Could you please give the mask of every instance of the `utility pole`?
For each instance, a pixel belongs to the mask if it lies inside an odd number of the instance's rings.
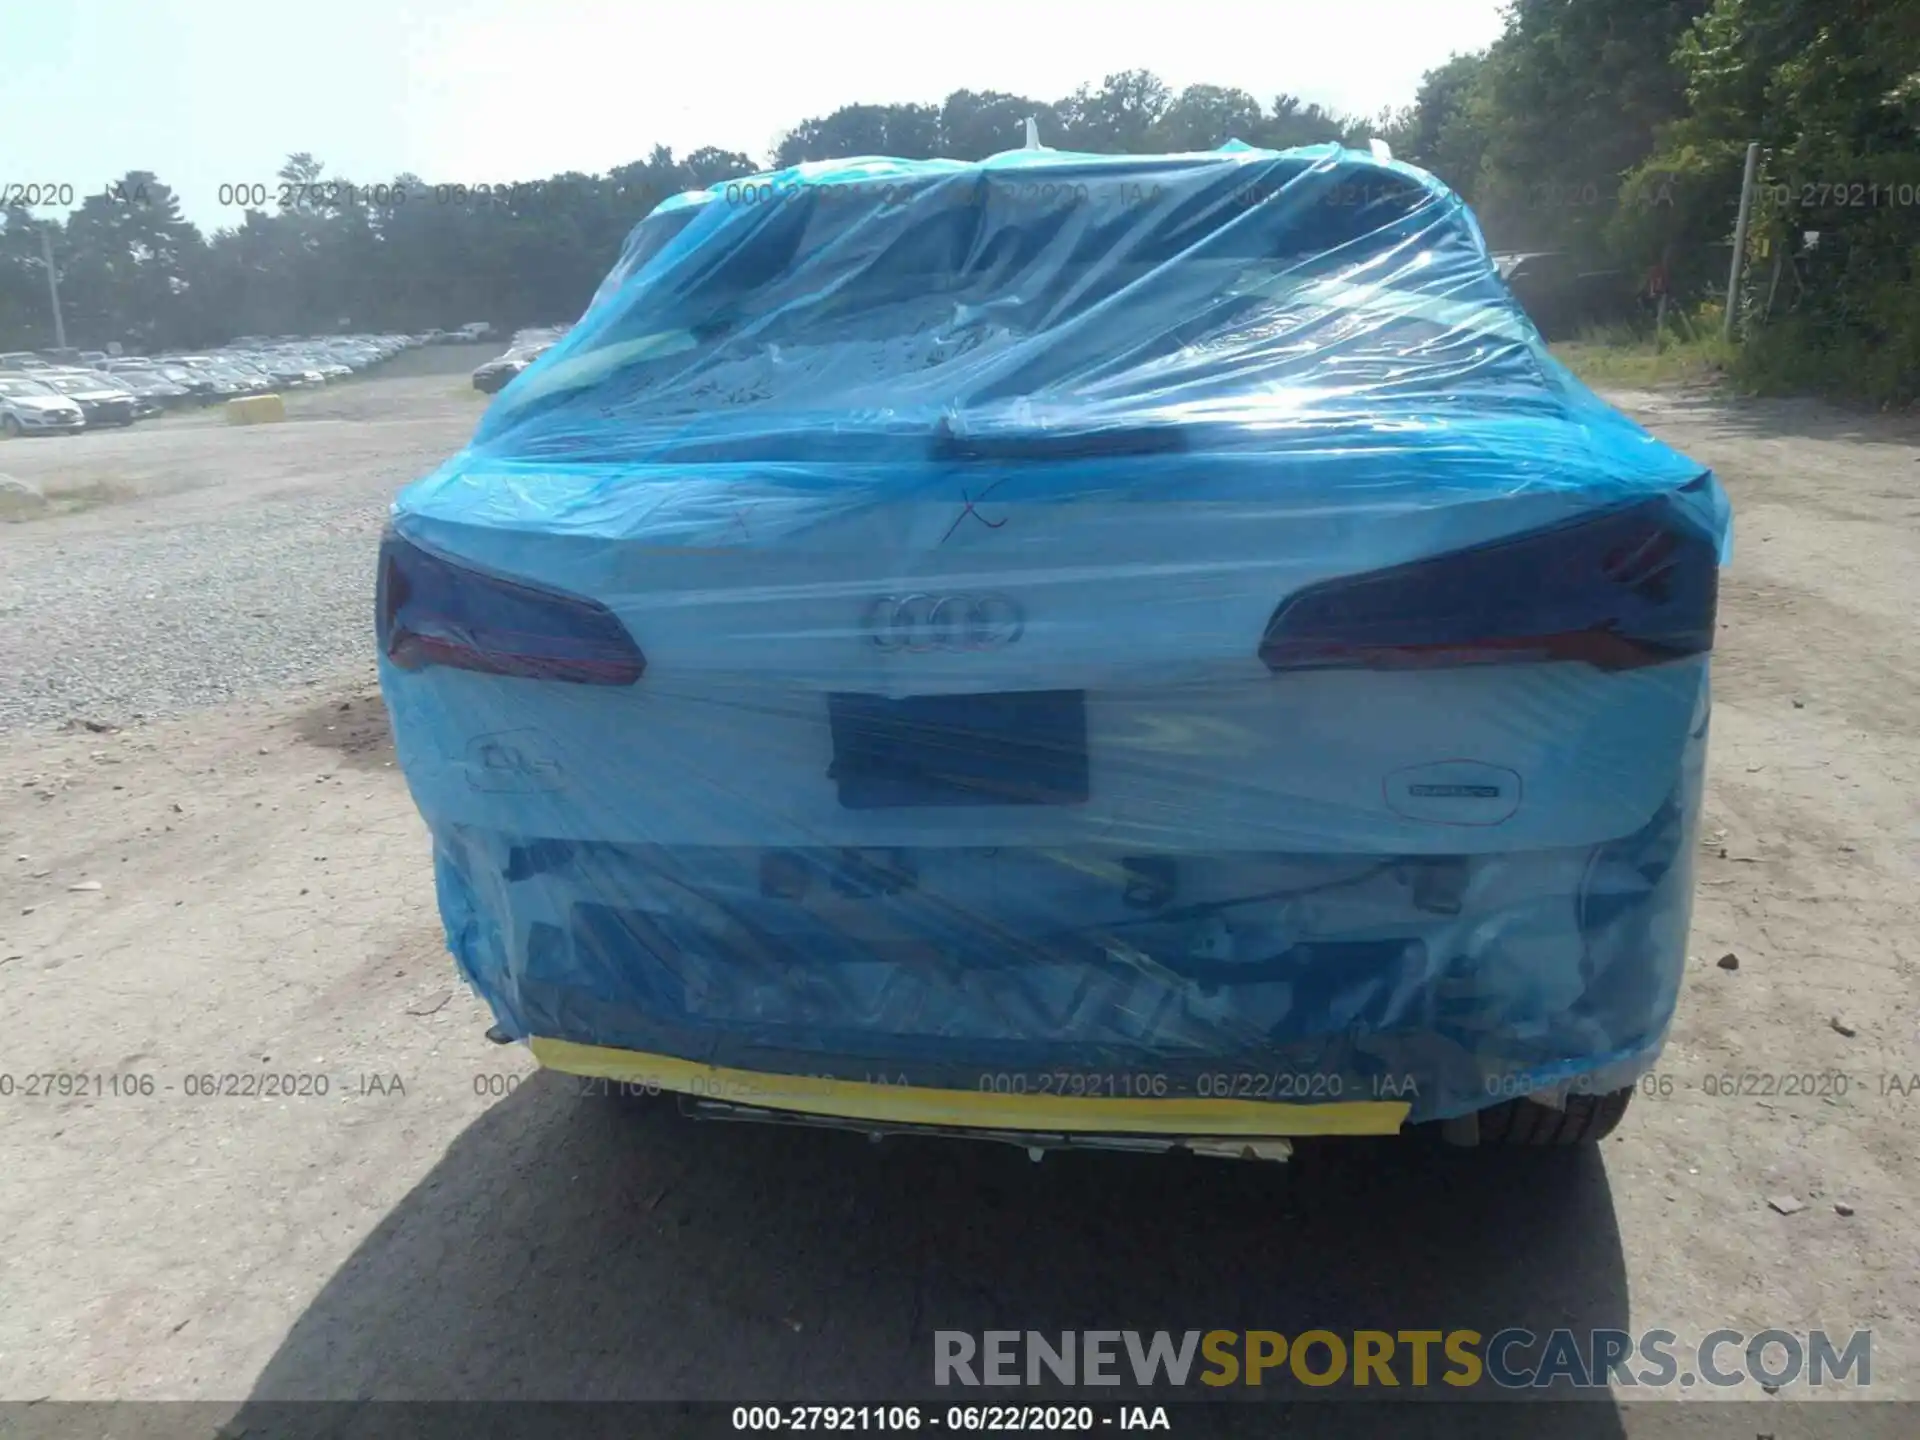
[[[51,226],[43,224],[40,231],[41,247],[47,275],[47,279],[52,308],[56,345],[58,349],[66,349],[66,339],[50,237]]]
[[[1723,321],[1723,340],[1731,342],[1733,335],[1738,288],[1742,271],[1761,146],[1753,141],[1747,149],[1725,305]]]
[[[1656,354],[1660,353],[1664,344],[1664,328],[1668,314],[1670,291],[1670,268],[1672,245],[1670,241],[1663,248],[1656,274],[1659,287],[1656,309],[1655,342],[1654,350]]]

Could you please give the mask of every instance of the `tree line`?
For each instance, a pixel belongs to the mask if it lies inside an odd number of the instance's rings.
[[[1470,200],[1496,249],[1555,252],[1568,273],[1611,276],[1616,290],[1666,289],[1680,314],[1711,325],[1711,296],[1724,283],[1747,143],[1765,146],[1741,306],[1745,346],[1736,360],[1755,381],[1778,388],[1839,388],[1887,401],[1920,393],[1920,0],[1513,0],[1503,33],[1486,51],[1456,55],[1427,73],[1411,105],[1365,117],[1338,114],[1296,98],[1201,84],[1174,91],[1149,71],[1127,71],[1055,99],[962,89],[937,104],[850,105],[792,127],[766,165],[864,154],[975,159],[1021,145],[1029,116],[1054,148],[1136,153],[1211,149],[1232,138],[1266,148],[1384,138],[1397,156],[1432,170]],[[421,329],[481,319],[512,327],[573,318],[585,307],[632,224],[667,195],[764,169],[754,156],[708,147],[680,157],[660,146],[644,159],[599,174],[565,173],[512,186],[456,187],[409,174],[356,184],[306,154],[291,155],[272,185],[228,186],[235,222],[202,234],[158,175],[134,170],[52,222],[15,203],[0,209],[0,350],[52,344],[39,229],[49,227],[72,344],[153,348],[212,344],[236,334]]]

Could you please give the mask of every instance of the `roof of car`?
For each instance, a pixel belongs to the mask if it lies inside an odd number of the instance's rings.
[[[49,381],[79,381],[108,388],[111,383],[110,377],[104,375],[98,371],[87,368],[58,368],[37,374],[35,377]]]
[[[1227,498],[1331,478],[1393,504],[1441,489],[1505,494],[1516,486],[1632,494],[1693,478],[1700,469],[1597,400],[1552,355],[1504,283],[1468,206],[1435,176],[1376,154],[1330,145],[1271,152],[1232,145],[1197,155],[1094,155],[1029,149],[977,161],[864,158],[799,165],[668,199],[631,232],[619,260],[569,334],[489,408],[449,477],[478,465],[622,466],[621,486],[679,485],[686,465],[782,463],[779,485],[833,489],[866,483],[849,462],[930,466],[957,452],[1066,461],[1021,471],[1022,494],[1148,492]]]

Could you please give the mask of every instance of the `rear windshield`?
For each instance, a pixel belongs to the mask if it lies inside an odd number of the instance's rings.
[[[1277,176],[1267,168],[1241,186],[1207,175],[1205,184],[1155,168],[1134,174],[1102,168],[1049,172],[1045,180],[979,173],[905,183],[819,185],[784,191],[749,184],[701,206],[651,217],[637,232],[620,267],[640,285],[631,306],[634,323],[718,329],[789,313],[796,329],[819,326],[837,317],[927,300],[1011,303],[1035,319],[1086,310],[1159,269],[1203,267],[1205,284],[1266,277],[1308,264],[1333,265],[1344,249],[1375,245],[1382,229],[1431,204],[1429,193],[1413,181],[1375,172],[1367,185],[1311,174]],[[700,243],[663,255],[668,243],[698,220]]]
[[[480,439],[533,418],[570,448],[569,419],[581,430],[747,408],[959,411],[1044,395],[1058,384],[1083,397],[1111,376],[1117,388],[1150,383],[1219,389],[1255,354],[1268,378],[1340,345],[1355,385],[1387,382],[1412,348],[1521,338],[1525,330],[1463,209],[1410,177],[1376,166],[1291,158],[1248,165],[1167,162],[960,173],[898,182],[831,183],[784,190],[744,181],[699,204],[661,212],[640,224],[576,334],[487,416]]]

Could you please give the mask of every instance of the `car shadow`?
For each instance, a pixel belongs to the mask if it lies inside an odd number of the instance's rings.
[[[935,1330],[1329,1330],[1626,1328],[1628,1288],[1604,1164],[1598,1153],[1447,1152],[1397,1140],[1305,1143],[1290,1164],[1096,1152],[1050,1154],[1037,1165],[1015,1146],[917,1137],[882,1141],[826,1129],[690,1120],[667,1101],[627,1102],[579,1093],[579,1081],[542,1072],[476,1120],[325,1285],[263,1371],[243,1412],[287,1400],[565,1399],[1006,1401],[1034,1393],[933,1388]],[[1584,1402],[1556,1434],[1621,1435],[1614,1405]],[[1266,1399],[1307,1393],[1288,1379]],[[1503,1434],[1482,1415],[1472,1434]],[[1052,1398],[1124,1398],[1081,1391]]]

